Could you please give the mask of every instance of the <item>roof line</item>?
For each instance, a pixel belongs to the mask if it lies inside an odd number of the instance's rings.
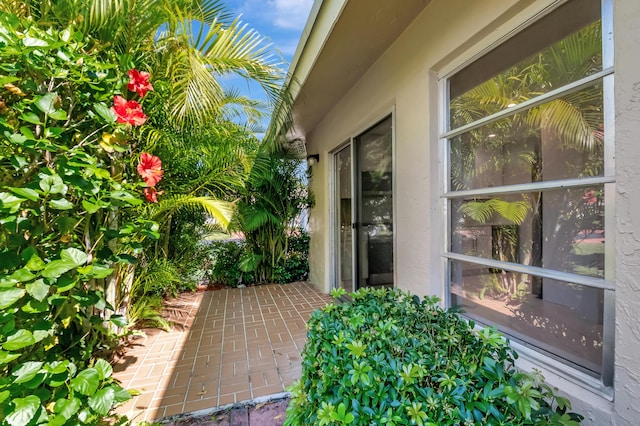
[[[290,65],[284,85],[288,86],[295,77],[297,84],[291,88],[292,92],[292,98],[296,98],[309,73],[317,59],[342,12],[348,0],[315,0]],[[306,70],[299,68],[309,61],[303,60],[303,53],[308,53],[310,63]],[[313,35],[315,39],[319,39],[319,43],[310,44]],[[300,76],[295,75],[300,72],[306,73]],[[327,13],[320,14],[320,11],[326,11]],[[309,49],[315,49],[310,52]]]

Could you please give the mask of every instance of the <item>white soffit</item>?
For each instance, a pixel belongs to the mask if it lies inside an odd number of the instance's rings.
[[[293,111],[296,134],[303,136],[312,130],[331,108],[362,76],[378,58],[397,38],[425,7],[431,0],[316,0],[314,4],[289,70],[294,80],[292,93],[295,99]]]

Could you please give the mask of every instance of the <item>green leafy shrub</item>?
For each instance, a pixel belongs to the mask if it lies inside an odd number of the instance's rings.
[[[243,272],[240,268],[241,259],[246,253],[246,246],[244,242],[240,241],[215,241],[210,243],[210,251],[213,264],[210,274],[210,281],[214,283],[228,286],[235,287],[244,282],[251,281],[250,274]]]
[[[502,335],[489,328],[474,330],[475,324],[460,317],[456,310],[444,310],[439,307],[437,298],[420,298],[395,290],[364,289],[352,294],[353,302],[338,305],[331,304],[313,314],[309,322],[308,341],[304,349],[302,378],[292,386],[292,396],[285,425],[315,424],[320,425],[450,425],[578,425],[583,417],[566,411],[570,406],[567,400],[556,395],[539,374],[518,371],[513,365],[517,356]]]
[[[274,153],[261,152],[255,160],[243,194],[238,203],[238,211],[235,227],[244,233],[248,249],[242,265],[242,269],[253,274],[255,282],[264,283],[296,281],[297,272],[290,273],[299,265],[290,262],[287,267],[290,239],[296,235],[301,214],[313,204],[313,198],[300,174],[300,160],[288,158],[284,152]]]
[[[289,237],[288,242],[288,250],[284,260],[284,265],[280,265],[274,268],[273,277],[273,282],[286,283],[308,280],[309,270],[308,256],[309,250],[309,233],[302,229],[297,229],[294,234]]]
[[[251,252],[249,246],[243,241],[214,241],[202,247],[201,252],[209,256],[209,263],[204,258],[199,267],[205,269],[205,275],[210,282],[235,287],[240,284],[254,284],[262,280],[256,278],[256,266],[262,260],[262,256]],[[288,249],[286,255],[272,271],[271,282],[286,283],[307,280],[309,272],[308,256],[309,246],[309,234],[301,229],[297,229],[295,233],[288,238]],[[210,270],[208,265],[211,264]]]
[[[0,425],[63,424],[101,424],[114,406],[131,397],[113,378],[110,364],[100,357],[109,355],[122,336],[115,332],[127,326],[126,318],[115,314],[108,293],[119,276],[118,271],[134,263],[145,239],[157,238],[157,223],[139,218],[131,213],[144,200],[143,187],[132,168],[133,156],[132,126],[116,123],[116,113],[109,107],[127,86],[126,70],[120,70],[112,58],[104,58],[92,42],[71,28],[61,31],[40,29],[31,21],[0,13],[0,119]]]

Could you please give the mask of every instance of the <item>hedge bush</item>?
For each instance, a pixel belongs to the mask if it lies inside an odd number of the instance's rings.
[[[569,400],[556,395],[555,390],[544,383],[541,374],[518,371],[513,365],[517,355],[510,347],[508,341],[493,328],[475,329],[474,322],[463,319],[455,309],[445,310],[438,306],[438,298],[428,297],[423,300],[397,290],[363,289],[351,295],[354,301],[338,305],[331,304],[313,314],[308,325],[308,341],[304,349],[302,378],[291,387],[292,394],[285,425],[315,424],[320,425],[406,425],[413,424],[429,426],[450,425],[578,425],[583,417],[566,411],[570,408]]]
[[[236,287],[240,284],[254,284],[262,282],[256,275],[256,271],[245,271],[242,265],[244,260],[256,256],[245,241],[227,240],[225,241],[212,241],[202,248],[208,257],[210,262],[205,262],[199,267],[206,267],[205,276],[212,283]],[[309,233],[299,228],[295,233],[288,237],[288,247],[286,255],[272,269],[269,273],[273,282],[281,284],[307,280],[309,273],[308,253],[309,249]]]

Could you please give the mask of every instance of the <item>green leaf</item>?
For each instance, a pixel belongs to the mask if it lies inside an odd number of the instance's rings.
[[[49,329],[51,330],[34,330],[33,333],[34,338],[36,342],[40,342],[42,340],[53,334],[53,330]],[[43,306],[42,311],[43,312],[48,311]]]
[[[116,116],[109,107],[107,107],[104,103],[100,102],[102,103],[95,103],[94,106],[94,111],[108,123],[112,123],[116,121]]]
[[[98,177],[104,179],[110,179],[111,177],[111,175],[109,171],[108,170],[96,167],[94,170],[94,174]]]
[[[65,192],[65,187],[64,183],[59,175],[55,174],[51,175],[43,173],[41,173],[37,176],[40,178],[39,185],[42,190],[47,194],[61,194]]]
[[[48,294],[51,287],[43,282],[45,280],[39,279],[32,283],[26,284],[25,288],[28,294],[35,299],[39,301],[43,301]]]
[[[48,263],[42,272],[42,276],[46,278],[58,278],[63,274],[75,268],[77,266],[73,263],[68,261],[60,260],[55,260]]]
[[[20,129],[21,134],[27,138],[29,140],[35,140],[36,138],[34,134],[30,128],[26,126],[21,126]]]
[[[56,109],[54,106],[54,102],[57,96],[57,93],[48,93],[36,99],[35,104],[36,107],[46,114],[50,115],[56,111]]]
[[[120,386],[116,385],[113,385],[110,387],[115,388],[115,392],[114,403],[118,404],[129,400],[132,398],[131,393]]]
[[[40,271],[46,266],[43,260],[36,254],[34,254],[29,258],[25,267],[32,271]]]
[[[63,110],[59,109],[50,114],[50,117],[56,120],[61,120],[59,121],[66,120],[67,120],[67,113]]]
[[[25,36],[22,40],[23,43],[25,47],[46,47],[50,45],[44,40],[30,36]]]
[[[11,351],[18,350],[26,347],[31,346],[36,343],[35,339],[33,335],[30,331],[22,329],[7,338],[6,342],[2,346],[4,350]]]
[[[78,411],[81,406],[81,401],[77,398],[73,398],[69,399],[58,399],[54,406],[54,413],[55,413],[63,417],[67,420],[71,419]]]
[[[10,275],[9,278],[12,279],[16,280],[20,282],[26,282],[31,280],[36,277],[35,276],[29,269],[25,268],[21,268]]]
[[[123,328],[127,326],[128,325],[128,321],[126,317],[122,315],[112,315],[109,319],[109,321],[118,327]]]
[[[29,300],[26,304],[21,307],[21,310],[26,313],[31,314],[46,312],[49,310],[49,306],[47,303],[35,300]]]
[[[72,263],[77,267],[82,265],[86,263],[88,259],[88,257],[86,253],[82,251],[75,248],[68,248],[61,251],[61,259],[64,261],[68,261]]]
[[[108,268],[96,265],[89,265],[85,267],[79,268],[78,269],[79,272],[92,278],[100,279],[109,276],[115,270],[112,268]]]
[[[20,357],[20,353],[13,353],[0,350],[0,365],[7,364],[12,361]]]
[[[10,391],[6,390],[1,392],[0,393],[0,404],[2,404],[9,396],[10,398]]]
[[[64,198],[60,198],[60,199],[50,201],[49,204],[52,208],[59,210],[68,210],[73,209],[74,205],[69,201]]]
[[[16,170],[20,169],[28,165],[28,162],[24,156],[18,155],[14,155],[10,157],[10,161]]]
[[[0,76],[0,85],[4,86],[4,85],[8,83],[12,83],[19,80],[20,79],[14,76]]]
[[[160,238],[160,234],[161,233],[153,231],[144,229],[140,232],[144,235],[152,239],[158,239]]]
[[[12,305],[16,302],[21,298],[22,298],[25,293],[25,289],[13,288],[0,289],[0,309],[4,309]]]
[[[12,373],[13,376],[16,376],[13,383],[18,384],[27,382],[34,378],[41,370],[44,363],[31,361],[32,362],[26,362],[19,368]]]
[[[60,34],[60,39],[66,43],[69,42],[70,36],[71,38],[71,33],[69,29],[64,29]]]
[[[30,112],[26,112],[18,117],[22,120],[29,123],[39,125],[43,124],[39,116],[33,112],[29,111]]]
[[[72,289],[76,286],[76,280],[75,280],[70,277],[62,277],[57,281],[56,286],[56,292],[59,293],[63,293]]]
[[[12,400],[15,407],[13,411],[5,419],[11,426],[23,426],[29,424],[34,417],[41,405],[40,399],[36,396],[32,395],[24,398],[17,398]]]
[[[100,205],[91,203],[85,200],[83,200],[82,203],[83,206],[87,212],[87,213],[92,214],[98,211],[101,207]]]
[[[17,188],[9,187],[8,189],[15,194],[21,197],[23,197],[32,201],[38,201],[39,199],[39,194],[34,190],[30,188]]]
[[[131,193],[124,191],[113,191],[110,195],[111,198],[127,202],[133,205],[137,205],[142,203],[142,200],[140,199],[136,196]]]
[[[99,375],[99,379],[104,380],[110,377],[111,377],[113,371],[112,367],[106,360],[102,359],[98,359],[95,364],[94,367],[97,371]]]
[[[95,368],[88,368],[88,369],[81,371],[75,378],[71,380],[71,385],[72,389],[84,395],[90,396],[95,394],[98,388],[99,384],[99,374]]]
[[[102,416],[106,415],[114,404],[115,396],[115,391],[110,387],[97,391],[94,396],[88,398],[88,403],[91,408],[97,413]]]
[[[16,197],[3,191],[0,195],[0,209],[8,209],[12,212],[17,211],[20,205],[25,199]]]

